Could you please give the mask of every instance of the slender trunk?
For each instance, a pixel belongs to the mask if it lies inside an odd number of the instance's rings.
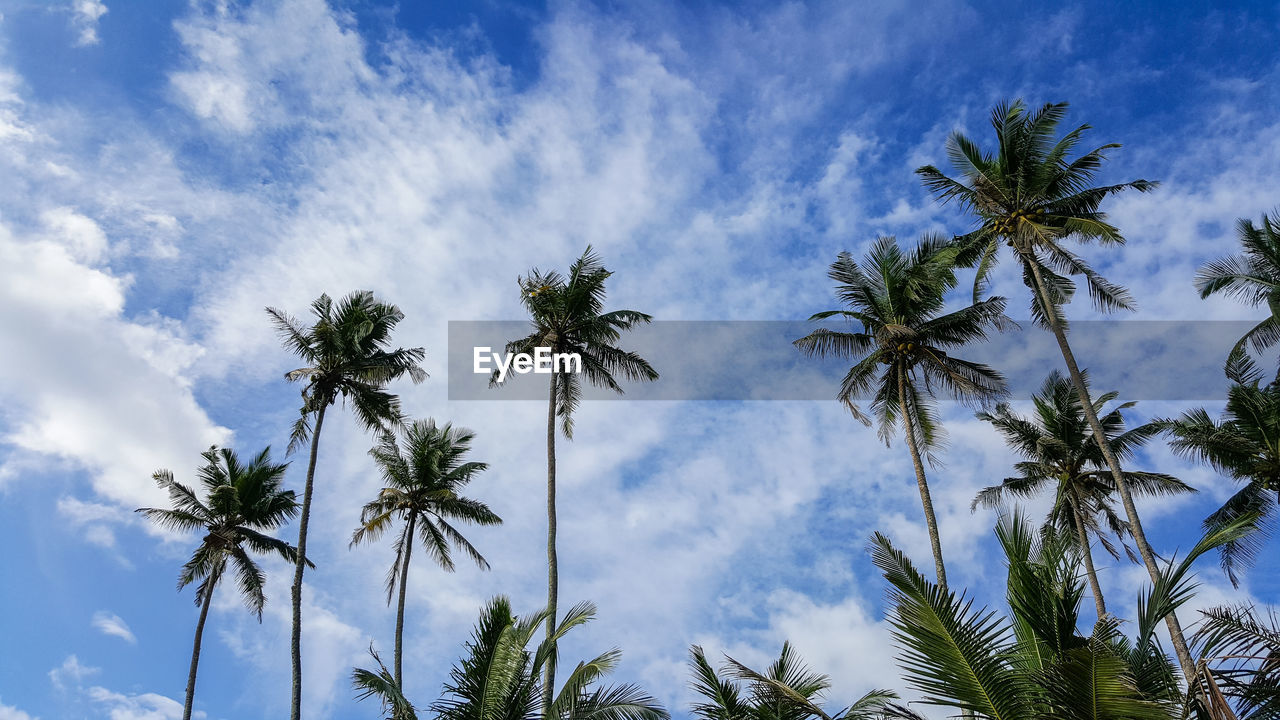
[[[1098,618],[1101,619],[1106,613],[1105,604],[1092,557],[1089,538],[1083,520],[1082,511],[1083,513],[1082,502],[1077,487],[1071,485],[1069,498],[1087,575],[1089,580],[1095,603]]]
[[[204,627],[211,603],[211,599],[217,578],[211,576],[208,580],[208,589],[203,600],[194,638],[192,656],[187,683],[183,716],[183,720],[190,720],[192,715],[195,686]]]
[[[313,432],[309,460],[299,521],[299,538],[297,544],[297,555],[294,578],[291,588],[292,611],[291,656],[292,665],[291,720],[300,720],[301,714],[302,671],[301,656],[301,616],[303,575],[306,563],[306,546],[315,470],[317,461],[319,440],[327,406],[322,404],[317,413],[316,423]]]
[[[395,636],[394,661],[394,678],[399,689],[403,694],[402,667],[402,660],[403,636],[407,580],[416,522],[416,515],[410,515],[405,534],[405,542],[404,555],[400,571],[400,580]]]
[[[556,398],[558,375],[553,372],[550,378],[550,390],[547,425],[547,505],[548,527],[547,550],[548,572],[548,595],[546,631],[548,639],[554,635],[557,617],[558,581],[558,569],[556,547],[557,520],[556,515],[556,467],[555,444]],[[551,647],[552,652],[546,663],[543,693],[543,706],[544,718],[548,717],[553,696],[557,654],[553,643]]]
[[[1023,256],[1022,261],[1029,270],[1035,283],[1033,290],[1039,298],[1047,322],[1057,341],[1073,383],[1080,398],[1086,418],[1114,480],[1127,516],[1133,538],[1153,583],[1157,581],[1160,571],[1153,552],[1147,540],[1131,494],[1117,459],[1108,443],[1068,341],[1056,307],[1051,303],[1036,259]],[[1185,679],[1194,677],[1195,666],[1175,611],[1164,617]]]
[[[921,498],[935,563],[936,574],[939,588],[945,593],[948,589],[938,529],[924,468],[916,442],[914,423],[907,402],[905,378],[905,369],[895,368],[897,375],[898,392],[906,439],[912,460]]]

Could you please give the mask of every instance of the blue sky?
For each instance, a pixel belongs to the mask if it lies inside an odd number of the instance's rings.
[[[520,318],[515,277],[532,266],[563,267],[591,242],[614,272],[609,302],[669,320],[795,320],[834,303],[824,269],[841,249],[859,253],[878,235],[962,231],[965,219],[930,202],[911,171],[943,157],[945,135],[958,128],[985,140],[987,111],[996,100],[1068,101],[1095,143],[1120,141],[1104,179],[1160,179],[1157,193],[1116,199],[1108,209],[1130,244],[1085,255],[1138,298],[1137,320],[1258,319],[1257,311],[1195,297],[1190,280],[1199,263],[1233,250],[1232,223],[1280,205],[1280,5],[1122,4],[804,3],[330,3],[296,0],[269,3],[4,0],[0,12],[0,344],[0,540],[9,549],[0,565],[0,718],[178,718],[197,608],[173,584],[193,538],[163,536],[130,511],[162,502],[149,477],[162,466],[189,480],[203,448],[217,441],[249,454],[269,444],[282,454],[298,396],[280,377],[290,366],[261,309],[271,304],[301,315],[315,295],[369,287],[406,311],[400,341],[428,348],[428,382],[399,386],[407,411],[475,428],[475,456],[492,466],[473,486],[508,522],[472,535],[494,570],[414,568],[408,622],[407,692],[423,704],[433,699],[483,600],[501,591],[527,612],[542,603],[541,417],[539,404],[447,401],[446,322]],[[882,446],[833,402],[589,402],[561,456],[561,601],[595,600],[601,617],[565,650],[571,658],[621,646],[620,679],[641,682],[679,715],[689,703],[684,660],[689,644],[764,664],[788,637],[817,669],[832,675],[834,704],[876,687],[899,687],[881,614],[882,585],[862,550],[871,531],[884,530],[921,562],[929,553],[906,452]],[[381,596],[388,546],[346,548],[360,505],[377,491],[364,436],[346,417],[326,425],[311,542],[319,570],[308,576],[306,650],[308,718],[374,717],[352,700],[346,678],[371,642],[389,649],[393,619]],[[225,591],[210,616],[195,706],[209,718],[277,718],[287,711],[288,568],[269,560],[269,605],[261,626]],[[1002,578],[991,539],[992,513],[968,511],[974,491],[1005,476],[1013,457],[964,407],[944,406],[951,446],[932,478],[952,582],[996,603]],[[1200,487],[1199,496],[1140,504],[1159,551],[1190,546],[1200,519],[1230,492],[1231,484],[1154,446],[1139,460]],[[1280,600],[1274,559],[1256,568],[1236,592],[1207,561],[1199,603]],[[1102,579],[1112,605],[1127,613],[1146,576],[1141,567],[1104,561]],[[1027,316],[1024,289],[1007,266],[995,278],[1016,319]],[[1143,400],[1132,420],[1180,411],[1179,403]],[[1072,319],[1096,316],[1082,301],[1068,308]]]

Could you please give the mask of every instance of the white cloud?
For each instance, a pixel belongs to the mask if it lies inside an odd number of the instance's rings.
[[[137,640],[127,623],[117,615],[105,610],[94,613],[91,624],[94,628],[107,635],[120,638],[130,644],[136,644]]]
[[[96,675],[101,672],[100,668],[81,665],[76,655],[72,654],[68,656],[60,666],[49,671],[48,675],[54,687],[61,690],[78,687],[84,679]]]
[[[155,693],[146,693],[127,695],[109,690],[99,686],[88,688],[86,695],[92,701],[102,706],[110,720],[181,720],[183,713],[183,705],[174,699]],[[193,711],[193,717],[207,717],[203,711]]]
[[[98,22],[108,11],[107,5],[101,0],[71,0],[71,25],[78,33],[75,45],[80,46],[88,46],[100,44],[100,39],[98,35]]]
[[[0,720],[39,720],[39,717],[34,717],[14,706],[5,705],[3,702],[0,702]]]

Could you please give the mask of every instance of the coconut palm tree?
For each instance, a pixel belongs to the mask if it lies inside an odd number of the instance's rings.
[[[1003,402],[992,412],[979,412],[977,417],[992,424],[1011,448],[1025,459],[1015,465],[1018,475],[980,491],[971,506],[997,507],[1009,496],[1027,498],[1052,489],[1056,497],[1044,525],[1075,540],[1083,559],[1098,617],[1106,615],[1106,607],[1093,560],[1090,535],[1096,536],[1105,551],[1117,560],[1121,556],[1108,535],[1114,536],[1133,562],[1138,561],[1124,541],[1130,526],[1115,510],[1115,484],[1084,417],[1079,398],[1069,380],[1054,369],[1032,399],[1036,411],[1031,419],[1019,415]],[[1132,407],[1134,402],[1121,404],[1102,415],[1104,407],[1119,395],[1109,391],[1093,401],[1112,451],[1123,461],[1132,461],[1135,452],[1159,432],[1159,428],[1149,424],[1126,430],[1122,410]],[[1126,470],[1125,479],[1136,494],[1166,495],[1195,490],[1168,474]]]
[[[1087,636],[1078,632],[1079,610],[1084,593],[1076,546],[1064,533],[1037,533],[1017,512],[1002,519],[996,531],[1008,564],[1008,617],[986,608],[974,609],[973,599],[931,584],[889,540],[877,532],[870,546],[873,560],[890,584],[888,621],[899,649],[898,660],[908,684],[923,694],[923,703],[954,708],[986,718],[1143,718],[1173,720],[1191,716],[1205,720],[1224,720],[1194,687],[1187,694],[1180,689],[1172,662],[1160,648],[1155,632],[1163,618],[1192,599],[1195,585],[1191,566],[1201,555],[1248,532],[1249,518],[1207,534],[1179,563],[1171,560],[1160,572],[1154,585],[1140,595],[1133,639],[1119,633],[1119,619],[1109,615],[1101,617]],[[1201,679],[1193,672],[1190,683]]]
[[[845,357],[856,361],[842,381],[838,397],[863,424],[872,424],[854,400],[874,390],[871,410],[878,422],[880,437],[887,445],[900,421],[915,473],[933,551],[938,583],[946,588],[946,575],[935,515],[921,454],[936,464],[934,452],[944,440],[934,405],[935,387],[963,402],[981,404],[993,401],[1005,394],[1004,377],[986,365],[963,360],[947,353],[967,344],[985,339],[989,331],[1005,327],[1004,298],[991,298],[950,313],[944,313],[944,295],[956,282],[952,267],[954,252],[941,237],[926,236],[912,253],[904,252],[893,237],[879,237],[860,265],[847,253],[840,254],[827,275],[837,283],[837,296],[849,309],[819,312],[810,321],[839,317],[862,324],[860,333],[820,328],[793,343],[806,355]]]
[[[1203,408],[1187,411],[1179,419],[1160,419],[1155,424],[1170,436],[1170,446],[1177,454],[1205,462],[1243,486],[1204,522],[1206,529],[1218,527],[1246,514],[1257,514],[1265,521],[1275,518],[1280,500],[1280,373],[1269,385],[1259,385],[1263,375],[1241,347],[1237,347],[1227,364],[1227,375],[1233,381],[1221,421],[1214,421]],[[1237,571],[1250,565],[1266,536],[1264,531],[1223,546],[1221,554],[1222,566],[1234,586],[1238,584]]]
[[[703,699],[692,707],[692,714],[701,720],[869,720],[888,717],[918,719],[918,715],[895,702],[897,694],[886,690],[873,690],[865,694],[848,707],[831,714],[819,705],[825,690],[832,686],[829,677],[812,672],[797,655],[790,643],[784,643],[780,657],[763,672],[758,672],[727,656],[721,671],[730,677],[722,677],[708,662],[701,647],[695,645],[691,649],[692,687]]]
[[[292,430],[289,453],[310,439],[310,451],[299,522],[298,549],[301,557],[305,555],[319,441],[327,409],[340,398],[353,409],[359,423],[369,430],[383,430],[402,421],[398,398],[384,389],[390,382],[406,374],[416,383],[427,377],[419,364],[425,355],[423,348],[391,349],[391,332],[404,316],[396,306],[378,301],[370,291],[355,291],[335,303],[323,294],[311,304],[315,322],[308,328],[281,310],[266,308],[286,348],[300,357],[305,365],[284,375],[289,382],[303,382],[301,410]],[[291,720],[299,720],[301,713],[301,607],[304,564],[298,559],[291,589],[292,611],[291,653],[292,669]]]
[[[1242,350],[1247,342],[1260,352],[1280,341],[1280,210],[1269,216],[1263,213],[1260,225],[1255,226],[1250,219],[1239,219],[1237,231],[1244,249],[1243,254],[1224,257],[1211,262],[1200,268],[1195,277],[1195,286],[1203,299],[1220,292],[1240,299],[1254,307],[1265,303],[1271,315],[1256,325],[1237,342],[1233,352]]]
[[[233,450],[214,446],[202,454],[205,464],[196,471],[204,491],[204,499],[190,487],[176,481],[172,472],[164,469],[154,472],[153,478],[159,487],[167,491],[172,508],[138,508],[138,512],[162,527],[172,530],[207,533],[182,569],[178,581],[179,590],[194,582],[198,582],[195,599],[201,609],[196,627],[185,697],[183,720],[190,720],[203,633],[214,590],[231,565],[244,602],[260,621],[266,600],[264,593],[265,574],[249,553],[278,555],[293,563],[301,557],[294,547],[265,533],[278,528],[296,515],[299,510],[293,490],[280,489],[287,465],[271,463],[269,448],[263,450],[248,463],[242,463]]]
[[[660,376],[640,355],[617,347],[621,333],[651,321],[651,316],[632,310],[604,311],[606,295],[605,281],[613,274],[604,268],[600,259],[589,247],[570,267],[567,276],[535,269],[518,279],[524,305],[531,317],[533,328],[529,334],[506,344],[507,355],[523,353],[532,355],[537,348],[548,348],[552,355],[577,355],[582,363],[577,372],[566,372],[564,368],[553,367],[550,374],[546,442],[547,446],[548,592],[546,635],[552,637],[557,622],[558,566],[556,547],[556,417],[560,418],[562,431],[567,439],[572,439],[573,415],[580,402],[583,381],[622,394],[623,390],[617,380],[619,376],[629,381],[654,381]],[[544,692],[549,693],[554,686],[555,656],[545,666]],[[496,369],[490,381],[493,386],[501,384]],[[544,698],[544,705],[550,706],[550,695]]]
[[[669,714],[636,685],[597,686],[601,678],[614,669],[622,656],[616,648],[577,665],[547,705],[541,683],[545,665],[556,653],[556,642],[570,630],[593,619],[596,609],[588,602],[573,607],[552,633],[534,648],[529,646],[547,616],[546,610],[524,618],[514,617],[508,599],[499,595],[484,607],[464,656],[452,668],[443,696],[429,707],[438,720],[534,720],[545,717],[560,720],[668,720]],[[362,697],[379,697],[390,720],[417,720],[411,706],[399,691],[398,685],[380,664],[381,672],[357,670],[352,679]]]
[[[401,442],[394,433],[384,433],[379,442],[370,452],[382,475],[384,486],[376,498],[362,507],[360,527],[353,533],[351,545],[377,540],[396,520],[404,522],[394,544],[396,555],[387,576],[387,601],[389,605],[398,587],[398,595],[393,666],[396,685],[403,687],[402,665],[404,617],[408,572],[416,532],[428,554],[441,568],[453,571],[452,547],[459,548],[481,567],[488,570],[488,562],[452,523],[460,521],[484,525],[500,525],[501,519],[484,503],[460,495],[467,484],[488,467],[485,463],[465,460],[475,433],[449,424],[439,428],[433,420],[417,421],[401,430]]]
[[[1084,124],[1056,138],[1057,130],[1067,111],[1067,103],[1048,104],[1030,114],[1021,101],[997,104],[990,119],[996,134],[996,153],[984,152],[977,143],[957,131],[947,139],[947,154],[962,179],[952,179],[930,164],[917,170],[927,188],[943,202],[956,202],[978,219],[978,228],[956,239],[959,266],[976,266],[975,295],[986,285],[991,270],[999,260],[1001,244],[1008,246],[1021,268],[1024,284],[1031,290],[1033,319],[1053,333],[1092,432],[1115,482],[1136,547],[1153,581],[1160,571],[1117,457],[1105,443],[1105,435],[1070,345],[1062,306],[1071,300],[1077,287],[1070,276],[1082,276],[1095,307],[1105,311],[1133,309],[1132,299],[1124,288],[1109,282],[1066,246],[1067,241],[1120,245],[1125,241],[1119,230],[1108,223],[1100,205],[1107,198],[1127,190],[1150,191],[1158,184],[1142,179],[1111,185],[1094,185],[1095,178],[1114,142],[1070,158],[1089,126]],[[1195,670],[1177,615],[1165,618],[1183,671],[1189,677]]]

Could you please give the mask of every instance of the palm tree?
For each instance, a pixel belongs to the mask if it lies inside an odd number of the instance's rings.
[[[1224,257],[1206,264],[1196,273],[1195,286],[1203,299],[1219,292],[1236,297],[1255,307],[1265,302],[1271,315],[1259,323],[1238,341],[1233,351],[1240,350],[1249,342],[1259,353],[1280,340],[1280,210],[1270,216],[1263,214],[1260,225],[1256,226],[1248,219],[1239,219],[1237,231],[1244,249],[1243,254]]]
[[[310,306],[316,322],[307,328],[279,309],[266,308],[286,348],[298,355],[306,365],[285,374],[289,382],[305,381],[299,418],[294,424],[289,447],[290,454],[310,438],[310,452],[299,523],[298,558],[291,590],[292,610],[291,654],[292,668],[291,720],[299,720],[301,713],[301,596],[309,518],[320,437],[327,408],[341,398],[350,404],[360,424],[370,431],[402,422],[398,398],[384,389],[388,383],[406,374],[416,383],[427,377],[419,364],[425,355],[423,348],[389,349],[391,332],[404,316],[396,306],[378,301],[370,291],[355,291],[334,304],[324,293]]]
[[[201,454],[207,463],[196,471],[205,492],[203,501],[192,488],[176,481],[171,471],[163,469],[152,474],[155,482],[169,494],[171,508],[140,508],[136,510],[166,529],[207,533],[179,574],[178,590],[198,581],[195,600],[201,608],[196,627],[185,697],[183,720],[190,720],[203,632],[214,591],[231,563],[245,603],[260,621],[266,600],[264,593],[265,575],[249,553],[277,554],[293,563],[302,558],[293,546],[264,533],[278,528],[299,513],[293,490],[280,490],[287,464],[273,464],[267,447],[247,464],[243,464],[232,449],[214,447]]]
[[[580,402],[583,378],[592,385],[624,393],[615,376],[631,381],[655,381],[659,376],[650,364],[636,353],[620,349],[617,344],[622,332],[650,322],[652,316],[632,310],[603,311],[606,297],[605,281],[613,274],[604,268],[599,257],[588,247],[570,267],[567,277],[534,269],[518,280],[524,304],[531,317],[533,330],[526,336],[507,343],[505,352],[533,354],[536,348],[548,348],[552,355],[577,355],[581,362],[578,372],[568,372],[554,365],[550,374],[546,443],[547,447],[548,591],[546,634],[552,637],[557,620],[558,590],[555,423],[559,416],[564,437],[572,440],[573,414]],[[553,656],[545,666],[544,704],[549,706],[555,675],[555,660]],[[493,386],[500,385],[496,369],[490,381]]]
[[[695,645],[691,649],[692,688],[704,699],[692,707],[692,714],[700,720],[870,720],[887,717],[919,719],[918,715],[893,702],[898,696],[890,690],[873,690],[865,694],[848,707],[829,715],[819,704],[825,690],[832,686],[829,677],[812,672],[797,655],[790,643],[784,643],[780,657],[763,672],[758,672],[727,656],[722,672],[729,674],[731,678],[722,677],[708,662],[701,647]]]
[[[1062,306],[1071,300],[1076,288],[1071,275],[1083,276],[1094,305],[1102,310],[1133,309],[1132,299],[1125,289],[1106,280],[1063,244],[1069,240],[1119,246],[1125,241],[1119,230],[1108,223],[1100,207],[1105,198],[1130,189],[1147,193],[1158,184],[1142,179],[1111,185],[1093,184],[1108,151],[1119,144],[1106,144],[1072,159],[1068,158],[1090,126],[1082,125],[1054,140],[1067,109],[1067,103],[1048,104],[1029,114],[1021,101],[997,104],[990,119],[996,133],[997,150],[994,156],[957,131],[947,140],[947,154],[964,180],[950,178],[931,165],[917,169],[925,185],[943,202],[955,201],[978,218],[979,228],[956,239],[960,266],[976,266],[975,295],[986,285],[990,271],[998,260],[1001,243],[1010,247],[1022,270],[1024,284],[1032,291],[1031,313],[1034,319],[1053,333],[1091,429],[1116,484],[1137,549],[1153,581],[1160,571],[1118,460],[1105,441],[1105,435],[1069,343]],[[1184,674],[1190,677],[1195,669],[1176,613],[1165,618]]]
[[[404,617],[408,572],[416,532],[427,552],[444,570],[454,570],[451,547],[459,548],[481,567],[488,569],[488,562],[451,522],[463,521],[483,525],[499,525],[502,521],[485,503],[461,496],[461,492],[488,464],[465,460],[475,433],[447,424],[441,428],[432,420],[415,422],[402,430],[403,450],[394,433],[384,433],[379,442],[370,452],[380,470],[385,485],[376,498],[362,507],[360,527],[353,533],[352,545],[375,540],[398,519],[404,523],[395,543],[396,556],[387,576],[387,600],[389,605],[398,585],[393,678],[398,686],[403,687],[402,661]]]
[[[837,297],[850,309],[821,312],[811,316],[810,321],[839,317],[861,323],[862,332],[843,332],[821,327],[793,344],[809,356],[838,356],[856,361],[843,379],[838,397],[866,426],[872,423],[853,401],[875,387],[871,408],[878,421],[880,438],[888,444],[900,420],[912,460],[932,547],[938,583],[947,587],[939,534],[921,455],[927,455],[932,465],[943,435],[933,403],[935,385],[962,402],[985,404],[1006,393],[1003,377],[990,367],[951,356],[947,352],[987,337],[989,330],[1005,327],[1004,298],[991,298],[944,315],[944,295],[956,282],[951,263],[955,253],[942,238],[926,236],[913,253],[904,253],[893,237],[879,237],[860,267],[847,252],[840,254],[827,275],[837,283]]]
[[[1010,614],[1007,618],[987,608],[974,609],[972,597],[943,590],[926,579],[888,539],[877,533],[870,544],[873,560],[890,583],[888,620],[899,649],[898,661],[909,685],[924,694],[923,703],[956,708],[986,718],[1143,718],[1171,720],[1186,718],[1189,712],[1201,720],[1222,719],[1193,687],[1185,694],[1178,685],[1173,664],[1160,648],[1154,631],[1163,618],[1192,599],[1195,584],[1191,565],[1204,553],[1249,531],[1247,518],[1206,535],[1177,565],[1171,559],[1151,588],[1140,595],[1133,640],[1120,634],[1118,618],[1103,615],[1087,637],[1077,630],[1084,587],[1078,569],[1077,546],[1062,533],[1037,533],[1017,513],[1002,520],[996,531],[1008,563],[1007,598]],[[1193,684],[1201,679],[1194,673],[1187,678]]]
[[[1262,375],[1241,347],[1237,347],[1228,362],[1227,373],[1232,382],[1222,420],[1214,421],[1203,408],[1188,411],[1179,418],[1158,420],[1155,424],[1170,435],[1170,446],[1178,455],[1199,459],[1244,486],[1206,519],[1204,524],[1207,529],[1218,527],[1246,514],[1258,514],[1264,521],[1275,517],[1280,496],[1280,374],[1267,386],[1259,386]],[[1236,570],[1250,565],[1267,534],[1261,532],[1244,538],[1241,542],[1224,545],[1221,554],[1222,565],[1234,586],[1238,584]]]
[[[621,652],[615,649],[578,664],[548,704],[541,685],[545,666],[556,653],[556,642],[570,630],[593,619],[596,609],[588,602],[573,607],[552,634],[531,650],[529,646],[547,616],[546,610],[524,618],[514,617],[508,599],[498,596],[485,606],[462,659],[453,666],[444,696],[431,705],[431,712],[440,720],[534,720],[545,717],[560,720],[668,720],[670,715],[636,685],[594,686],[619,663]],[[391,720],[416,720],[412,707],[399,691],[398,685],[382,666],[381,672],[357,670],[352,678],[362,697],[379,696]]]
[[[1133,562],[1138,561],[1123,540],[1130,527],[1114,508],[1115,484],[1084,417],[1079,398],[1070,382],[1054,369],[1032,399],[1036,411],[1032,419],[1017,415],[1003,402],[992,413],[980,412],[977,417],[992,424],[1008,443],[1025,460],[1016,464],[1017,475],[979,492],[972,506],[998,507],[1009,495],[1026,498],[1053,488],[1056,497],[1045,526],[1074,539],[1083,558],[1098,617],[1107,614],[1091,551],[1090,534],[1095,535],[1104,549],[1117,560],[1120,554],[1107,536],[1113,534]],[[1124,461],[1132,460],[1136,451],[1159,432],[1159,428],[1149,424],[1125,431],[1122,411],[1136,404],[1131,402],[1116,406],[1100,418],[1111,450]],[[1165,495],[1194,490],[1169,474],[1127,471],[1124,476],[1135,494]],[[1111,391],[1094,400],[1094,411],[1098,413],[1119,394]]]

